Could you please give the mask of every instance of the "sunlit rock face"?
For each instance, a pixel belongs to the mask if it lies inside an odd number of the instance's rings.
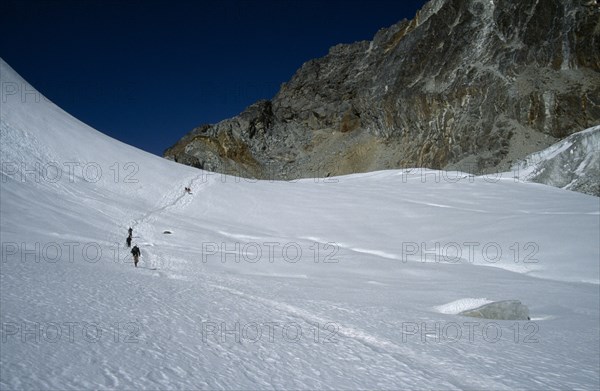
[[[506,171],[517,161],[574,133],[600,123],[600,8],[595,0],[432,0],[411,20],[405,20],[379,31],[372,40],[334,46],[327,56],[306,62],[270,101],[258,101],[237,116],[214,125],[204,125],[193,130],[165,152],[167,158],[212,171],[257,178],[290,179],[344,174],[391,168],[420,167],[460,170],[475,173]]]

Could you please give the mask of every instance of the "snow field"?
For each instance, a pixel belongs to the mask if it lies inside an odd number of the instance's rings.
[[[518,182],[507,176],[497,180],[428,170],[400,170],[294,182],[252,181],[208,173],[158,158],[111,139],[76,120],[43,98],[38,102],[9,95],[1,106],[2,167],[0,200],[2,255],[0,266],[0,389],[15,389],[494,389],[599,388],[599,306],[600,208],[597,198],[540,185]],[[519,299],[531,309],[532,322],[489,321],[458,316],[459,311],[502,299]],[[133,227],[133,240],[142,250],[140,267],[134,269],[125,241],[128,226]],[[2,61],[0,69],[1,83],[27,83]]]

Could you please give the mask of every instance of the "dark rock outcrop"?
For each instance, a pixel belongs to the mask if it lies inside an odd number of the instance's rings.
[[[249,177],[285,179],[343,174],[391,168],[418,167],[455,169],[476,173],[507,171],[514,162],[571,134],[600,123],[600,8],[595,0],[431,0],[411,21],[405,20],[378,32],[373,40],[334,46],[326,57],[306,62],[272,100],[256,102],[234,118],[196,128],[165,152],[165,157],[208,170]]]

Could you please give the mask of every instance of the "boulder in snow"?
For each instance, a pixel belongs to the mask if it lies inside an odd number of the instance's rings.
[[[499,301],[490,303],[473,309],[460,312],[459,315],[480,318],[499,320],[529,320],[529,308],[517,300],[506,300],[504,301]]]

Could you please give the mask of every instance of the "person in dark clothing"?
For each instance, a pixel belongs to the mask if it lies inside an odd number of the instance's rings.
[[[131,238],[132,234],[132,230],[133,231],[131,227],[130,226],[128,230],[128,234]]]
[[[126,241],[127,247],[131,247],[132,236],[131,235],[127,237]]]
[[[140,252],[139,248],[135,244],[131,251],[131,253],[133,256],[134,262],[134,266],[137,267],[137,264],[139,260]]]

